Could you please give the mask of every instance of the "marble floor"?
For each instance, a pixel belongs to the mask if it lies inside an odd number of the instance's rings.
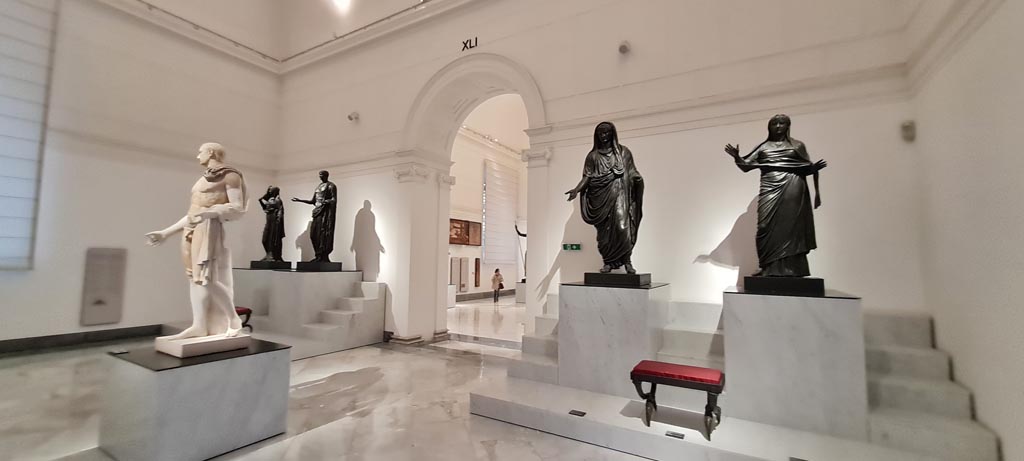
[[[507,360],[519,351],[467,343],[445,342],[423,347],[384,345],[363,347],[292,362],[287,433],[221,456],[218,460],[628,460],[639,458],[529,429],[469,414],[469,391],[486,379],[504,376]],[[0,460],[109,461],[97,446],[100,405],[99,398],[109,363],[105,353],[111,349],[137,347],[150,341],[144,340],[28,355],[0,357]]]
[[[526,305],[515,302],[514,296],[500,297],[496,304],[491,298],[457,303],[455,307],[447,310],[448,328],[450,333],[472,337],[476,337],[507,342],[520,343],[525,327]]]

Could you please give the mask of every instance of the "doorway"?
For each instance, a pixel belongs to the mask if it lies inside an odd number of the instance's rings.
[[[526,307],[524,293],[519,293],[521,302],[517,302],[517,288],[522,291],[527,250],[524,235],[528,226],[526,200],[527,170],[521,159],[523,152],[529,148],[529,138],[524,132],[528,127],[526,108],[519,94],[511,93],[488,98],[471,111],[459,128],[451,149],[451,174],[456,180],[450,191],[449,210],[448,272],[447,329],[452,339],[482,342],[518,348],[525,328]],[[495,284],[500,284],[500,289],[495,291]]]

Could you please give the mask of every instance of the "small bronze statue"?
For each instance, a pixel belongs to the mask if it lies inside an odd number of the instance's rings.
[[[630,150],[619,143],[615,126],[610,122],[602,122],[595,127],[593,148],[586,157],[582,178],[576,187],[566,192],[571,202],[579,194],[583,221],[596,227],[598,248],[604,263],[600,273],[606,273],[623,266],[628,274],[636,273],[631,261],[632,251],[636,242],[638,229],[641,220],[644,185],[642,177],[637,170]]]
[[[329,255],[333,250],[337,200],[337,190],[336,185],[328,180],[329,175],[328,171],[320,171],[319,176],[322,182],[316,189],[313,197],[309,201],[293,197],[291,201],[309,204],[314,206],[312,214],[312,223],[310,231],[310,238],[314,247],[315,257],[311,262],[330,262]]]
[[[806,176],[813,175],[815,190],[814,209],[821,205],[818,183],[819,171],[828,165],[823,159],[812,163],[806,148],[802,142],[790,137],[791,122],[789,116],[780,114],[773,116],[768,125],[768,138],[745,157],[739,156],[739,147],[727,143],[725,150],[744,173],[759,168],[761,172],[756,238],[756,244],[760,270],[753,276],[768,277],[805,277],[810,275],[806,254],[816,248],[812,208]]]
[[[269,186],[266,192],[258,201],[266,215],[266,223],[263,231],[262,242],[266,255],[261,261],[270,262],[279,262],[283,261],[282,254],[282,240],[285,236],[284,215],[284,210],[283,203],[280,197],[280,188],[273,186]]]

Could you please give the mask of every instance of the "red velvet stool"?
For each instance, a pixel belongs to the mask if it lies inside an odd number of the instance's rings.
[[[646,401],[644,422],[649,427],[651,419],[657,408],[655,396],[657,385],[659,384],[703,391],[707,392],[707,403],[705,407],[705,420],[706,436],[709,441],[711,433],[719,424],[721,417],[721,409],[717,404],[718,395],[723,392],[725,381],[725,375],[721,370],[645,360],[637,364],[632,371],[630,376],[640,397]],[[650,393],[644,393],[641,386],[645,381],[651,383]]]
[[[235,308],[236,314],[240,316],[240,317],[245,316],[242,320],[242,328],[249,328],[250,334],[253,330],[253,327],[249,323],[251,315],[253,311],[249,308],[236,306]]]

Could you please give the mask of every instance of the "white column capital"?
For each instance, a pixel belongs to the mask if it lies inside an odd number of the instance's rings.
[[[446,186],[450,188],[456,184],[456,177],[439,172],[436,176],[437,181],[440,187]]]
[[[418,163],[411,163],[396,166],[394,169],[394,177],[398,183],[417,182],[424,183],[430,175],[430,168]]]
[[[553,154],[553,148],[550,146],[544,146],[542,147],[532,148],[524,151],[521,157],[522,161],[526,162],[528,168],[543,167],[548,166],[549,161]]]

